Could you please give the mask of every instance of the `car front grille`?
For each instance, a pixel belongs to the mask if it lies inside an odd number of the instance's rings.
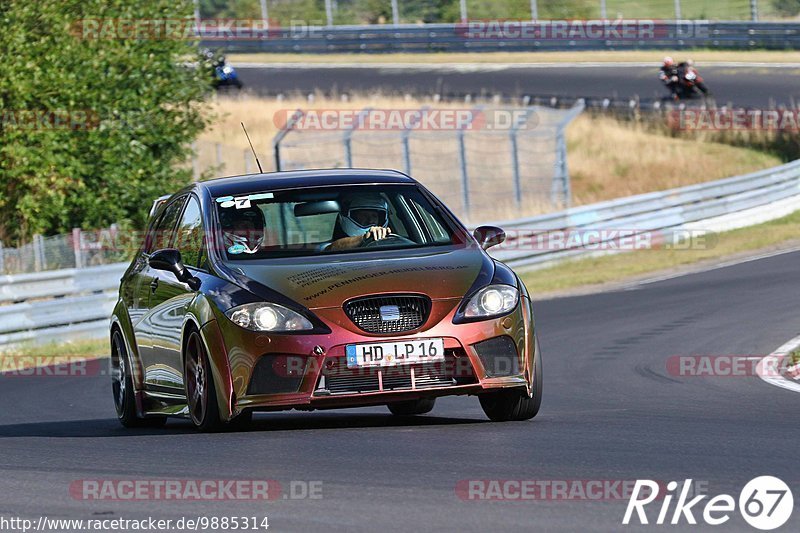
[[[347,302],[344,307],[345,313],[359,328],[366,332],[384,334],[405,332],[414,330],[422,326],[427,319],[431,306],[430,300],[426,297],[415,295],[398,295],[396,296],[376,296],[360,298]]]
[[[476,379],[470,363],[463,350],[447,349],[445,353],[445,360],[441,362],[407,365],[400,365],[391,367],[349,368],[345,357],[329,359],[315,391],[315,396],[345,394],[352,394],[389,391],[416,390],[476,383]]]

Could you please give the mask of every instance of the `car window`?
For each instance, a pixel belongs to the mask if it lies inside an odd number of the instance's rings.
[[[258,191],[242,196],[217,198],[215,202],[227,258],[232,261],[333,253],[368,251],[384,248],[416,248],[456,243],[455,232],[417,186],[411,185],[350,185],[266,192]],[[361,238],[374,226],[389,228],[391,236],[375,240]]]
[[[437,216],[434,215],[431,211],[431,207],[427,202],[423,204],[419,203],[415,200],[411,200],[419,215],[425,222],[425,226],[431,234],[431,238],[436,242],[448,242],[450,239],[449,233],[439,221]]]
[[[181,253],[184,265],[198,268],[205,269],[205,257],[203,241],[203,235],[204,235],[200,205],[196,198],[190,197],[184,211],[179,225],[175,242],[175,246]]]
[[[172,201],[165,209],[160,219],[153,229],[148,241],[147,252],[150,253],[157,250],[171,247],[177,221],[187,197],[183,196]]]

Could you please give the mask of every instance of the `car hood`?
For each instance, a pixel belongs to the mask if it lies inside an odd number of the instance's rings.
[[[308,308],[340,307],[344,301],[354,297],[385,293],[424,293],[432,299],[462,298],[477,281],[485,283],[493,278],[493,262],[477,248],[449,248],[445,250],[430,250],[383,254],[363,253],[332,256],[321,262],[319,257],[307,258],[295,258],[290,261],[280,260],[265,264],[261,262],[250,264],[244,261],[229,265],[239,270],[248,278],[273,290]]]

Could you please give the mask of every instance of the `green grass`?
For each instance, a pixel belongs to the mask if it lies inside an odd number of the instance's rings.
[[[537,270],[520,271],[520,275],[533,296],[571,289],[591,287],[685,266],[704,261],[720,259],[734,255],[776,246],[800,238],[800,210],[786,217],[754,226],[713,235],[706,239],[707,244],[690,250],[662,249],[643,250],[564,262],[549,268]]]
[[[716,20],[749,20],[751,16],[749,0],[681,0],[681,19]],[[674,0],[607,0],[607,17],[613,19],[618,17],[630,19],[675,19]],[[763,16],[765,10],[768,6],[770,0],[761,0],[759,7]]]
[[[82,340],[59,343],[51,343],[38,345],[31,343],[24,344],[14,348],[4,349],[0,353],[0,371],[15,369],[19,370],[40,364],[56,364],[60,362],[74,361],[102,357],[108,357],[110,351],[108,339],[100,340]]]

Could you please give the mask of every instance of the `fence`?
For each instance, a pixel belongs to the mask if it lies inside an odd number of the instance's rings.
[[[498,32],[489,24],[483,28],[473,29],[471,24],[450,24],[312,27],[298,31],[290,27],[270,29],[268,37],[253,39],[202,39],[202,45],[208,47],[221,47],[230,52],[253,53],[381,53],[472,52],[567,51],[706,48],[713,49],[800,49],[800,24],[788,22],[769,23],[763,22],[712,22],[702,21],[633,21],[635,35],[625,35],[608,30],[599,30],[590,24],[579,21],[549,21],[545,38],[535,34],[540,23],[502,23]]]
[[[0,241],[0,274],[7,274],[37,272],[71,268],[79,268],[102,265],[122,261],[128,257],[131,247],[123,249],[108,244],[116,240],[117,228],[113,224],[110,228],[97,231],[86,231],[76,227],[70,234],[45,237],[38,235],[34,235],[32,242],[16,248],[6,247]]]
[[[571,195],[564,129],[584,108],[583,102],[577,102],[569,111],[533,106],[522,108],[494,108],[482,106],[450,111],[467,117],[459,126],[443,129],[417,128],[433,110],[426,108],[410,111],[418,120],[417,124],[407,121],[402,129],[374,129],[362,126],[379,110],[362,109],[350,127],[333,131],[299,126],[309,113],[298,110],[273,142],[275,167],[280,170],[347,167],[399,169],[412,176],[430,189],[466,221],[517,217],[569,207]]]
[[[438,23],[451,21],[454,14],[461,20],[494,18],[515,19],[539,19],[622,18],[695,19],[730,20],[748,20],[757,21],[761,18],[777,18],[791,16],[791,8],[777,9],[775,1],[765,0],[640,0],[633,2],[626,0],[534,0],[515,2],[493,2],[470,0],[450,0],[446,2],[437,2],[441,7],[437,10],[430,3],[416,0],[370,0],[367,5],[363,0],[326,0],[322,3],[308,4],[298,9],[291,9],[288,2],[271,0],[250,0],[250,14],[258,13],[263,20],[271,20],[285,24],[298,19],[312,19],[315,23],[329,27],[339,24],[357,24],[366,17],[374,16],[393,25],[408,23]],[[219,17],[220,13],[207,9],[197,11],[197,17]],[[216,2],[218,7],[224,7],[223,3]],[[239,5],[248,3],[240,0]]]

